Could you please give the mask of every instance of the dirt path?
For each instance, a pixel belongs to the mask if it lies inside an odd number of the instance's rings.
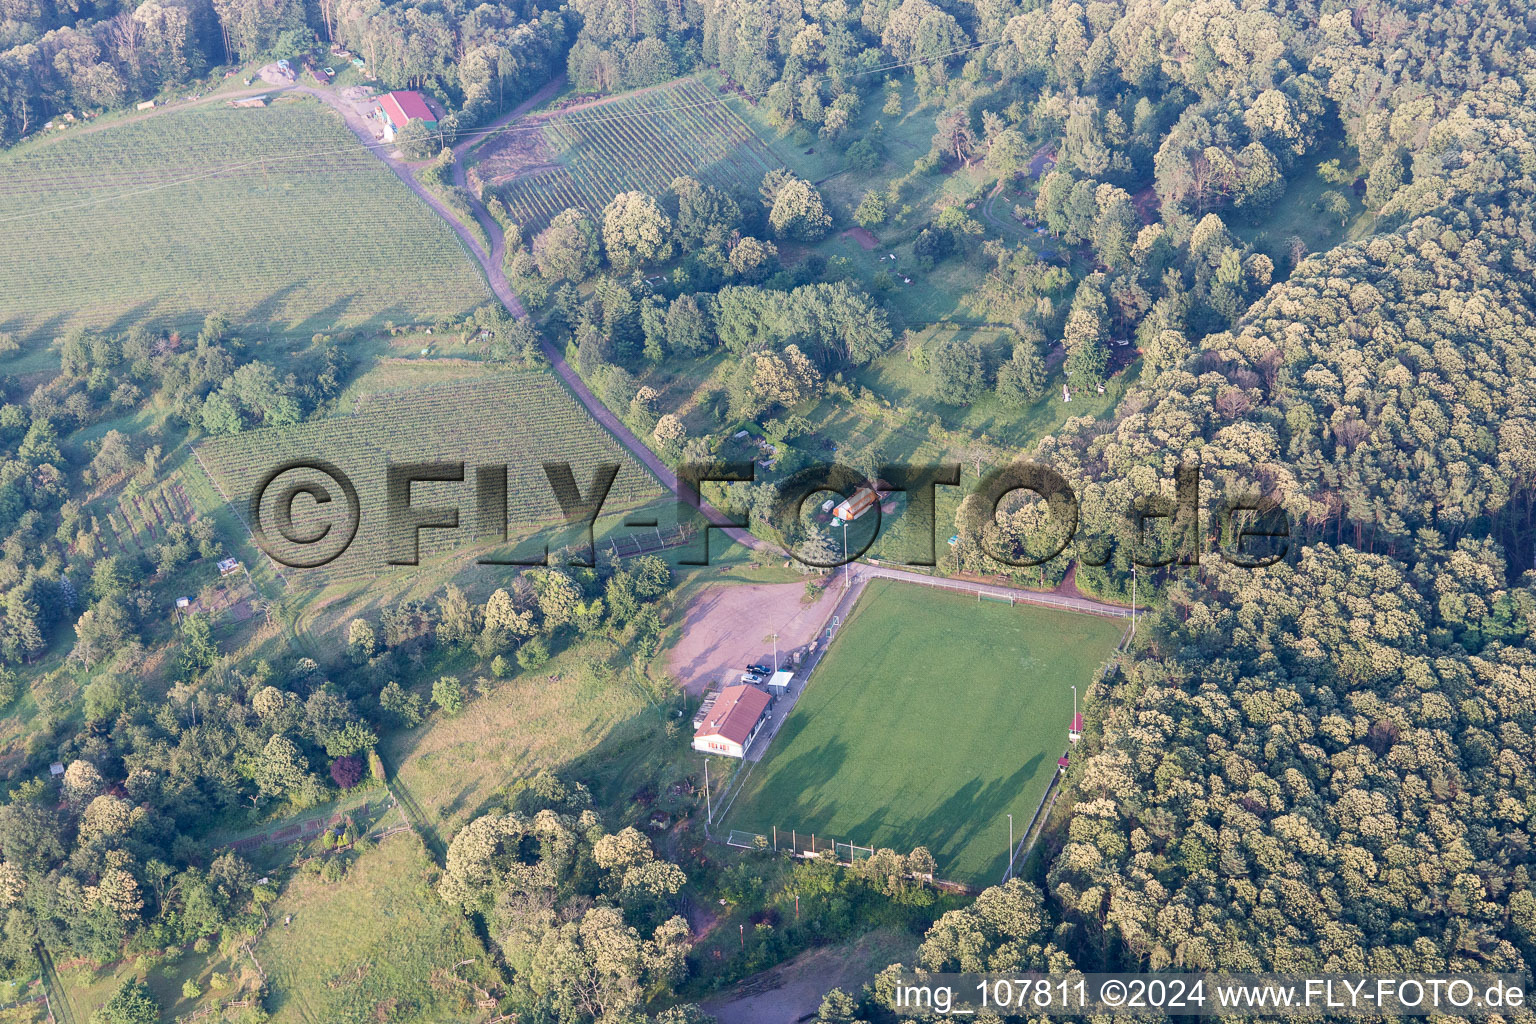
[[[498,136],[502,128],[524,116],[531,110],[544,104],[561,90],[566,85],[566,76],[563,72],[517,106],[487,124],[468,133],[466,138],[452,146],[456,164],[456,179],[461,177],[464,169],[460,162],[480,145]]]
[[[1078,564],[1075,560],[1069,567],[1067,572],[1060,583],[1053,589],[1052,593],[1068,598],[1092,600],[1085,596],[1077,586],[1076,580]]]
[[[384,163],[412,191],[452,228],[481,267],[493,293],[513,315],[525,319],[528,313],[513,290],[503,270],[504,235],[477,196],[470,194],[470,203],[476,219],[493,243],[488,253],[474,235],[473,231],[413,176],[410,165],[399,158],[374,136],[371,128],[350,103],[331,92],[297,84],[288,90],[311,96],[338,111],[365,148]],[[541,348],[554,370],[589,413],[672,493],[680,491],[676,474],[625,426],[621,420],[594,396],[553,343],[540,336]],[[731,539],[753,550],[766,545],[747,530],[734,526],[729,518],[702,499],[697,504],[705,518]],[[497,121],[507,124],[547,98],[542,89]],[[461,188],[466,180],[462,154],[456,150],[452,178]]]
[[[339,111],[364,146],[388,166],[411,191],[448,223],[480,265],[494,294],[514,315],[525,319],[528,313],[512,289],[503,269],[504,235],[477,196],[469,195],[475,217],[493,243],[488,254],[465,224],[411,174],[410,167],[374,138],[370,127],[351,105],[333,94],[306,86],[295,86],[291,89],[314,97]],[[594,396],[554,344],[541,336],[541,347],[552,368],[591,415],[669,490],[678,494],[679,484],[675,473],[625,426],[621,420]],[[732,524],[731,519],[702,499],[697,506],[710,523],[721,528],[727,537],[753,550],[767,546],[748,531]],[[504,120],[511,121],[542,101],[540,91],[509,113]],[[452,174],[456,185],[464,186],[464,163],[456,151]]]
[[[681,639],[668,653],[668,670],[690,694],[698,695],[709,682],[727,678],[733,683],[748,664],[772,661],[774,643],[765,637],[778,632],[777,648],[781,660],[816,637],[842,592],[838,586],[828,586],[814,603],[806,603],[804,583],[778,584],[715,584],[699,593],[685,611]]]
[[[229,849],[244,856],[264,845],[278,845],[298,839],[308,840],[328,826],[340,824],[349,818],[362,819],[372,813],[380,819],[396,806],[392,794],[388,790],[376,804],[372,799],[355,804],[329,808],[319,812],[310,812],[271,822],[223,838],[213,848],[215,852]]]
[[[986,197],[981,206],[982,217],[1000,231],[1013,238],[1026,240],[1033,236],[1033,232],[1025,227],[1012,217],[1011,207],[1006,215],[999,215],[994,208],[999,199],[1004,199],[1003,182],[999,181],[998,186]]]
[[[1128,606],[1115,605],[1080,596],[1075,597],[1060,593],[1034,591],[961,579],[931,576],[915,572],[883,566],[861,565],[854,567],[855,578],[885,578],[928,585],[950,590],[1028,604],[1117,618],[1130,618],[1132,613]]]
[[[281,91],[289,87],[265,85],[224,92],[216,92],[201,96],[196,99],[184,99],[160,104],[150,110],[103,121],[99,119],[93,123],[66,131],[57,132],[37,141],[44,145],[58,140],[97,132],[140,121],[166,113],[206,104]]]
[[[746,979],[726,993],[706,999],[701,1007],[722,1024],[792,1024],[815,1013],[828,990],[836,987],[856,996],[863,985],[891,963],[910,959],[919,940],[897,929],[882,927],[844,944],[807,951],[779,966]]]

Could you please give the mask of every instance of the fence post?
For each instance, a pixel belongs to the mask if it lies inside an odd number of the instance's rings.
[[[772,826],[773,840],[773,846],[774,852],[777,852],[777,844],[776,829],[776,825]]]

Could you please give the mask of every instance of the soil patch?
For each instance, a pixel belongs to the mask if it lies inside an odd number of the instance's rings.
[[[862,227],[853,227],[842,232],[842,236],[854,240],[866,251],[871,251],[880,247],[880,242],[871,232]]]
[[[296,80],[296,74],[292,67],[284,68],[275,63],[262,66],[257,75],[266,83],[279,86],[293,84]]]
[[[766,637],[777,631],[777,648],[782,661],[793,650],[809,643],[821,630],[842,592],[840,587],[827,587],[813,604],[804,603],[804,583],[781,584],[721,584],[708,587],[695,597],[685,612],[680,641],[668,651],[668,669],[690,695],[698,695],[710,684],[734,673],[731,682],[750,664],[771,661],[775,644]]]

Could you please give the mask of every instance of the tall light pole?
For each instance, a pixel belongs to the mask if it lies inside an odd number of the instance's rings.
[[[1136,585],[1137,581],[1136,566],[1133,561],[1131,568],[1131,572],[1133,585],[1132,600],[1132,613],[1131,636],[1134,637],[1136,629]]]
[[[1071,688],[1073,692],[1073,715],[1069,725],[1069,742],[1075,746],[1079,742],[1081,735],[1080,721],[1077,708],[1077,687],[1073,684]]]
[[[848,586],[848,571],[847,540],[846,533],[848,522],[845,518],[842,522],[843,532],[843,557],[844,579],[844,589],[847,590]]]
[[[712,801],[710,792],[708,766],[707,758],[704,765],[705,773],[706,805],[707,807],[707,824],[712,824]]]
[[[1011,871],[1012,873],[1014,843],[1013,838],[1013,816],[1010,812],[1007,816],[1009,824],[1008,865],[1006,874],[1008,879],[1011,879]]]
[[[775,631],[772,635],[774,655],[773,670],[775,673],[779,671],[780,666],[777,654],[777,648],[776,644],[778,635]]]

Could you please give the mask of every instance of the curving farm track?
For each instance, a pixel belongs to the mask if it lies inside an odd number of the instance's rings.
[[[463,224],[453,212],[415,179],[410,164],[396,157],[388,147],[374,138],[372,130],[350,105],[332,93],[307,86],[293,86],[292,90],[310,95],[338,111],[365,147],[388,166],[407,187],[449,224],[479,264],[494,294],[514,316],[526,317],[526,311],[503,272],[504,235],[477,196],[469,195],[476,219],[492,244],[488,253],[468,225]],[[541,336],[541,346],[552,367],[588,412],[669,490],[679,494],[677,475],[624,425],[622,421],[593,394],[557,348]],[[699,508],[710,523],[721,528],[727,537],[752,549],[765,548],[766,544],[702,499]],[[509,123],[550,99],[560,88],[564,80],[559,77],[487,127],[497,127]],[[484,137],[483,133],[454,147],[453,181],[465,188],[464,154]]]

